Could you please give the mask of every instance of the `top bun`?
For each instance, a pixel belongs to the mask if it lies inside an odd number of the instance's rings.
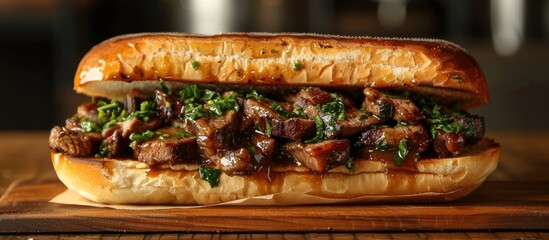
[[[351,87],[405,90],[436,96],[448,103],[461,108],[472,108],[489,102],[487,82],[477,63],[465,50],[450,42],[439,40],[395,39],[360,37],[347,37],[306,34],[249,34],[233,33],[207,36],[203,35],[175,33],[144,33],[114,37],[99,44],[90,50],[81,61],[75,75],[74,87],[77,92],[93,96],[121,99],[132,89],[137,88],[147,92],[159,87],[157,79],[163,79],[172,87],[190,83],[226,84],[235,85],[280,85],[334,87],[344,88]]]

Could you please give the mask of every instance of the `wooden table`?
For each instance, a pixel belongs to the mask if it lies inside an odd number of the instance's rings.
[[[280,233],[232,233],[228,234],[208,233],[190,233],[116,234],[112,233],[66,234],[41,234],[29,233],[21,235],[0,235],[0,238],[15,239],[47,239],[60,237],[78,239],[169,239],[239,239],[260,238],[291,239],[330,239],[334,238],[353,239],[361,238],[390,239],[396,238],[411,239],[419,238],[424,239],[500,239],[549,239],[549,229],[542,229],[535,231],[517,231],[513,229],[503,231],[435,232],[354,232]],[[547,183],[549,188],[549,132],[535,132],[509,131],[488,133],[489,136],[495,138],[503,147],[499,167],[487,180],[490,184],[502,181],[526,182]],[[0,195],[5,192],[9,185],[16,180],[53,180],[57,178],[51,166],[49,158],[46,132],[0,132]]]

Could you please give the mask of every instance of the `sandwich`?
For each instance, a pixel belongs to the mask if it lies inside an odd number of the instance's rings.
[[[464,49],[450,42],[439,40],[399,39],[298,34],[235,33],[212,35],[173,33],[145,33],[114,37],[95,46],[81,60],[74,78],[74,90],[91,97],[89,101],[78,106],[75,114],[67,118],[64,125],[52,127],[49,138],[52,163],[59,178],[68,188],[93,201],[110,204],[154,204],[205,205],[279,194],[341,200],[364,199],[388,202],[438,202],[455,200],[468,194],[480,185],[497,166],[501,146],[485,136],[485,119],[467,110],[489,103],[487,82],[477,63]],[[286,197],[276,204],[303,204],[298,197]]]

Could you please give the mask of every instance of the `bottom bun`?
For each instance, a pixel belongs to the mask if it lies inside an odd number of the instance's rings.
[[[69,189],[74,190],[87,199],[98,202],[112,204],[177,204],[181,205],[214,204],[272,194],[289,194],[272,204],[302,204],[319,202],[304,202],[299,196],[310,196],[334,200],[329,202],[347,202],[354,199],[363,200],[367,202],[377,201],[390,202],[417,202],[450,201],[465,196],[479,186],[484,180],[497,166],[500,149],[499,145],[491,140],[485,139],[476,144],[467,147],[466,153],[459,157],[436,159],[425,159],[418,162],[415,170],[399,168],[388,162],[355,159],[353,172],[341,166],[319,175],[297,166],[273,167],[268,171],[262,171],[252,176],[229,176],[222,173],[218,186],[212,188],[207,181],[201,180],[198,171],[198,165],[192,164],[173,166],[162,169],[152,169],[146,164],[132,160],[97,159],[91,158],[78,158],[58,153],[51,153],[53,164],[59,178]]]

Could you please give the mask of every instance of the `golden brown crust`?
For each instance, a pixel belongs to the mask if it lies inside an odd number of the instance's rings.
[[[269,180],[264,176],[228,176],[223,174],[217,187],[211,188],[207,182],[200,179],[196,166],[187,166],[191,169],[169,170],[171,169],[156,170],[150,169],[146,164],[129,160],[106,160],[75,158],[58,153],[52,153],[52,161],[60,180],[70,189],[75,190],[88,199],[99,202],[115,204],[213,204],[240,199],[272,194],[287,194],[277,200],[276,204],[292,204],[301,203],[300,198],[288,197],[288,194],[303,194],[325,198],[335,198],[345,200],[364,197],[366,201],[400,202],[409,201],[450,201],[466,195],[478,187],[497,166],[500,149],[499,145],[486,139],[473,146],[468,146],[468,152],[463,156],[452,158],[421,160],[417,165],[417,171],[400,170],[389,163],[365,160],[355,162],[355,172],[351,173],[343,165],[323,174],[317,174],[299,169],[299,167],[273,168]]]
[[[75,75],[74,83],[75,91],[93,96],[100,96],[121,99],[132,87],[147,90],[159,87],[157,81],[141,81],[163,79],[172,83],[206,83],[252,85],[281,85],[339,87],[366,87],[402,89],[439,95],[452,103],[468,108],[488,103],[489,99],[486,80],[477,63],[468,53],[454,44],[439,40],[390,39],[359,37],[345,37],[303,34],[225,34],[209,36],[171,33],[146,33],[115,37],[96,46],[82,59]],[[192,65],[193,60],[199,63],[195,70]],[[293,69],[296,61],[300,66],[298,70]]]

